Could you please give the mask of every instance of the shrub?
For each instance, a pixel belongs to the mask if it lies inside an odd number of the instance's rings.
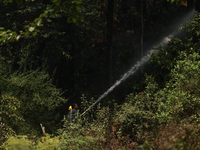
[[[157,84],[154,81],[152,77],[147,77],[146,81],[147,85],[145,91],[140,93],[136,95],[131,94],[127,96],[127,102],[122,105],[120,110],[116,113],[115,119],[115,123],[119,125],[118,135],[130,135],[135,141],[139,140],[140,141],[144,139],[142,131],[144,129],[151,129],[155,128],[151,125],[156,122],[155,113],[157,109],[157,103],[154,98],[158,88]]]
[[[45,136],[40,138],[38,139],[40,140],[37,140],[35,148],[37,150],[61,150],[60,145],[60,137],[58,136],[52,136],[48,134],[45,134]]]
[[[171,121],[168,125],[163,128],[158,129],[156,132],[156,137],[154,132],[144,133],[147,134],[151,135],[147,138],[146,139],[147,142],[140,146],[138,147],[143,147],[144,150],[145,150],[144,145],[151,147],[156,150],[166,150],[170,149],[177,150],[186,150],[190,149],[194,150],[198,150],[200,147],[199,139],[200,139],[199,133],[200,129],[199,125],[194,124],[187,121],[187,119],[185,119],[178,123],[172,122]]]
[[[70,125],[64,118],[64,126],[63,128],[58,130],[59,136],[61,137],[61,141],[62,149],[117,149],[127,149],[125,148],[132,149],[138,146],[137,145],[137,144],[130,139],[128,135],[126,136],[119,136],[116,134],[118,127],[115,123],[114,120],[115,114],[118,110],[119,108],[117,104],[112,101],[109,102],[113,105],[111,107],[107,106],[108,107],[100,107],[100,103],[86,112],[78,121],[76,124]],[[81,98],[82,100],[82,107],[80,108],[86,109],[95,101],[92,98],[90,102],[83,94]]]
[[[25,135],[21,136],[20,135],[16,136],[13,136],[9,138],[8,139],[5,143],[5,145],[1,147],[7,150],[61,150],[60,146],[60,142],[59,137],[55,136],[51,136],[48,134],[44,135],[46,136],[40,138],[37,140],[34,139],[34,137],[30,138],[29,137]]]
[[[16,132],[22,134],[28,134],[30,130],[35,129],[40,130],[39,125],[41,123],[45,125],[46,127],[47,132],[52,132],[53,130],[52,126],[53,126],[54,121],[52,121],[57,119],[59,114],[55,111],[56,108],[67,101],[65,98],[62,98],[62,94],[60,90],[55,87],[52,83],[52,79],[44,70],[36,69],[38,70],[33,70],[26,72],[22,72],[18,71],[13,73],[7,77],[6,78],[7,87],[5,88],[3,92],[17,98],[20,103],[20,107],[17,112],[17,113],[21,114],[25,121],[26,122],[19,124],[24,127],[18,128],[17,127]],[[25,131],[24,128],[28,128]]]
[[[6,94],[2,94],[0,100],[1,104],[0,109],[0,121],[4,122],[5,123],[7,124],[5,125],[10,125],[12,128],[15,124],[16,125],[21,121],[23,120],[22,116],[18,113],[19,109],[20,109],[21,105],[20,101],[16,98]]]
[[[13,136],[9,138],[8,139],[5,143],[5,144],[4,148],[10,150],[28,150],[33,148],[34,143],[32,141],[28,140],[27,136],[16,136],[18,137]]]
[[[195,52],[199,53],[200,49],[199,50],[200,44],[200,36],[199,32],[200,28],[199,23],[200,18],[200,14],[199,13],[195,15],[192,20],[188,21],[188,22],[184,27],[186,31],[187,34],[186,35],[187,43],[185,44],[187,49],[188,55],[189,53],[191,54]]]
[[[19,111],[20,107],[20,101],[14,97],[5,94],[1,95],[0,100],[1,105],[0,106],[0,145],[8,138],[12,135],[14,135],[15,134],[14,127],[19,127],[19,124],[17,124],[24,120],[23,119],[21,115],[18,111]]]
[[[159,90],[158,86],[154,81],[152,77],[147,77],[147,84],[146,89],[142,92],[136,95],[132,94],[127,96],[127,102],[122,105],[120,110],[116,114],[115,118],[115,122],[119,125],[118,133],[122,135],[132,134],[133,139],[134,138],[142,141],[148,137],[144,135],[144,131],[148,131],[153,130],[157,128],[162,128],[170,122],[179,122],[184,119],[188,118],[188,121],[195,122],[199,122],[200,119],[199,114],[200,105],[199,96],[199,86],[200,66],[199,59],[200,61],[200,56],[196,53],[188,55],[186,52],[181,52],[177,62],[172,71],[170,75],[172,79],[166,84],[164,88]]]
[[[200,103],[199,98],[199,87],[200,65],[199,61],[200,59],[200,55],[196,53],[189,54],[185,51],[182,51],[174,67],[171,71],[171,79],[165,86],[165,88],[161,89],[155,93],[154,99],[157,103],[158,108],[156,113],[156,117],[158,121],[159,128],[155,130],[144,130],[145,139],[151,144],[146,146],[150,146],[154,149],[200,149],[199,138],[199,125],[198,125],[200,117],[199,116]],[[145,143],[139,147],[144,149]]]
[[[182,52],[180,57],[182,60],[177,61],[177,63],[175,67],[171,73],[172,79],[168,84],[167,83],[165,88],[158,93],[159,97],[157,98],[165,97],[164,101],[160,101],[157,116],[159,118],[160,122],[170,122],[174,117],[179,121],[183,119],[184,118],[189,118],[193,120],[194,121],[199,121],[199,116],[200,102],[198,96],[199,98],[199,87],[200,79],[199,81],[200,69],[200,64],[199,62],[200,56],[196,53],[188,55],[184,52]],[[195,120],[193,119],[196,118]]]
[[[5,123],[0,122],[0,145],[3,145],[6,140],[13,135],[15,135],[15,133],[12,128],[10,128],[4,124]]]
[[[99,136],[94,132],[90,132],[93,131],[86,127],[84,127],[81,125],[81,121],[80,119],[77,123],[73,124],[70,125],[68,121],[66,120],[64,120],[64,124],[63,128],[58,130],[58,133],[61,139],[61,148],[64,149],[78,150],[96,149],[101,149],[101,144],[100,144],[103,139],[104,141],[103,136],[102,138],[100,134]]]
[[[156,53],[152,54],[151,63],[153,67],[150,73],[155,77],[156,82],[158,82],[161,86],[164,83],[168,82],[171,77],[170,78],[170,73],[171,69],[173,69],[176,62],[178,60],[179,52],[185,50],[185,46],[183,42],[180,39],[176,38],[172,38],[172,39],[169,43],[169,44],[163,47],[158,47],[154,49],[159,50],[159,53]]]

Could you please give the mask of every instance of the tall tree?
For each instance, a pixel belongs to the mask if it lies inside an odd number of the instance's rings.
[[[196,0],[195,4],[195,8],[198,12],[199,14],[200,12],[200,1],[198,0]]]
[[[112,49],[113,33],[113,18],[114,4],[114,0],[108,0],[108,8],[107,23],[107,66],[108,66],[107,70],[108,68],[107,73],[109,75],[107,75],[109,87],[112,83],[112,52],[113,54]]]
[[[194,7],[194,0],[187,0],[187,10],[189,11],[193,9]]]
[[[144,0],[141,0],[141,60],[143,56],[143,41],[144,27],[144,20],[143,22],[144,14]],[[143,73],[143,67],[141,67],[141,73]]]

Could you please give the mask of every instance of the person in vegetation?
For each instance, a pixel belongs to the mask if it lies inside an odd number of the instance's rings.
[[[81,117],[80,116],[78,113],[78,107],[77,103],[73,103],[72,106],[69,107],[69,111],[67,115],[67,118],[66,118],[68,121],[73,123],[76,122],[77,117]]]

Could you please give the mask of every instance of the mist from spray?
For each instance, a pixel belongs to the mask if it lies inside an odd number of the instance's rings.
[[[150,60],[152,54],[154,53],[158,53],[158,51],[156,50],[151,49],[149,50],[148,50],[146,55],[139,61],[127,72],[117,81],[105,92],[87,109],[81,114],[81,116],[85,114],[88,110],[101,100],[107,95],[116,87],[123,81],[129,77],[129,76],[133,74],[137,71],[139,67],[143,66],[144,64]],[[178,29],[174,31],[166,37],[165,37],[156,45],[152,47],[164,46],[168,44],[172,37],[173,37],[180,33],[182,28],[181,27],[182,24],[186,24],[188,20],[192,18],[196,13],[196,12],[197,11],[193,10],[184,17],[179,23]]]
[[[197,15],[197,10],[196,12],[194,8],[191,12],[187,13],[184,17],[177,21],[177,23],[176,23],[172,26],[170,27],[177,30],[173,30],[170,34],[165,37],[160,41],[156,44],[151,47],[152,50],[154,47],[164,46],[168,44],[172,37],[174,37],[178,35],[182,32],[183,32],[182,27],[182,25],[185,25],[189,20],[193,18],[196,13]]]
[[[151,52],[145,56],[140,60],[142,61],[137,62],[129,71],[124,74],[120,80],[116,81],[114,85],[112,86],[104,93],[97,99],[98,100],[94,102],[86,111],[81,114],[82,115],[86,112],[97,103],[109,93],[116,87],[124,80],[129,77],[129,76],[137,71],[139,67],[146,63],[151,57],[152,52]]]

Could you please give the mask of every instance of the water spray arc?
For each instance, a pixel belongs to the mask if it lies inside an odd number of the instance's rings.
[[[151,56],[153,53],[157,53],[159,51],[151,49],[150,49],[145,56],[132,67],[131,68],[128,72],[127,72],[117,81],[105,92],[91,105],[81,114],[81,116],[85,114],[88,110],[101,100],[107,95],[116,87],[123,81],[129,77],[131,75],[135,73],[138,69],[140,67],[150,60]],[[183,20],[180,21],[180,24],[177,30],[174,31],[170,34],[162,39],[157,45],[156,45],[152,47],[164,46],[168,44],[168,43],[172,40],[170,39],[181,32],[181,26],[183,24],[184,24],[196,14],[195,10],[192,11],[192,12],[186,15],[183,19]]]
[[[97,103],[109,93],[116,87],[124,80],[129,77],[129,76],[137,71],[139,67],[146,63],[150,58],[152,53],[152,52],[146,55],[146,56],[142,58],[142,60],[136,63],[129,71],[124,74],[120,80],[116,81],[114,85],[112,86],[104,93],[97,99],[98,100],[94,102],[86,111],[81,114],[82,115],[86,114],[84,113],[86,112]]]

